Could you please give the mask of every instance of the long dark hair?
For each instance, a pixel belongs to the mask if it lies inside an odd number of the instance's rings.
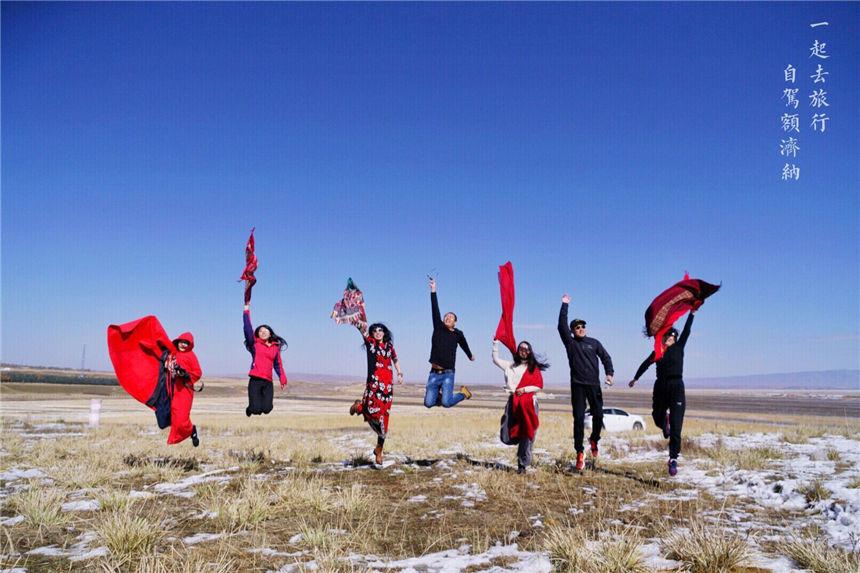
[[[382,341],[384,343],[393,342],[393,335],[386,325],[382,323],[374,323],[369,326],[368,331],[368,336],[372,336],[373,331],[378,328],[382,330],[384,334]]]
[[[259,330],[266,327],[270,333],[270,337],[268,341],[279,346],[279,350],[282,351],[288,347],[287,341],[283,338],[277,335],[273,329],[268,324],[260,324],[254,331],[254,337],[259,339]],[[253,342],[249,342],[245,342],[247,349],[251,350],[253,346]]]
[[[543,357],[538,358],[533,351],[531,344],[526,341],[521,341],[517,346],[517,352],[514,353],[514,365],[517,366],[525,362],[520,358],[518,350],[521,345],[527,345],[529,352],[528,358],[525,361],[528,367],[528,371],[531,373],[537,368],[542,371],[548,369],[550,365]]]

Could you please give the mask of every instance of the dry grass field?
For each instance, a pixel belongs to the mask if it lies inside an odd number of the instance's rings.
[[[350,399],[359,395],[361,384],[325,385],[298,382],[276,399],[272,415],[247,419],[242,382],[215,379],[196,397],[192,417],[203,441],[198,449],[188,442],[168,447],[152,413],[115,387],[3,383],[2,392],[2,447],[0,451],[0,571],[491,571],[652,572],[859,572],[860,514],[860,422],[855,418],[792,417],[756,416],[763,423],[738,421],[743,415],[698,411],[692,394],[678,477],[666,476],[666,443],[656,429],[604,435],[598,460],[580,473],[572,469],[571,416],[563,399],[544,398],[532,472],[516,475],[515,450],[497,440],[502,403],[500,391],[484,389],[461,408],[427,410],[420,405],[421,386],[405,386],[396,394],[383,466],[370,464],[375,437],[360,420],[346,413]],[[101,399],[100,425],[88,427],[90,400]]]

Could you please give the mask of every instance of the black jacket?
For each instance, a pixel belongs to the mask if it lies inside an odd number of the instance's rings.
[[[665,349],[662,358],[656,363],[657,379],[664,380],[683,377],[684,348],[689,336],[694,316],[690,314],[687,319],[679,339],[673,344]],[[654,360],[655,354],[652,350],[650,354],[640,366],[634,377],[635,381],[639,379]]]
[[[562,303],[559,316],[558,331],[567,353],[570,370],[570,384],[593,385],[600,386],[600,376],[598,358],[600,358],[607,376],[615,375],[610,356],[598,340],[586,336],[580,339],[575,338],[570,330],[568,322],[568,303]]]
[[[459,329],[449,330],[444,324],[439,309],[436,293],[431,293],[431,305],[433,325],[433,330],[431,351],[429,362],[445,369],[454,369],[455,365],[457,345],[459,345],[471,360],[472,355],[464,334]]]

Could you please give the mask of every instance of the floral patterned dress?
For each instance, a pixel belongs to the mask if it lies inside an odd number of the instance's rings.
[[[378,341],[371,336],[366,336],[365,345],[368,361],[368,371],[366,387],[362,400],[362,413],[365,419],[371,427],[380,437],[385,438],[388,430],[389,413],[392,401],[393,391],[393,376],[390,364],[397,358],[393,343]]]

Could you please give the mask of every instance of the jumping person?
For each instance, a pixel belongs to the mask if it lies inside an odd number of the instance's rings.
[[[664,438],[669,438],[669,451],[668,472],[671,477],[677,474],[677,459],[681,449],[681,434],[685,409],[685,389],[683,379],[684,348],[689,336],[695,310],[691,310],[679,339],[676,328],[670,328],[662,338],[663,355],[656,363],[657,377],[653,388],[652,403],[652,415],[655,425],[662,429]],[[633,379],[628,383],[632,388],[638,380],[655,360],[655,353],[652,351],[639,367]]]
[[[287,346],[286,340],[276,334],[269,325],[261,325],[254,329],[250,317],[250,302],[245,302],[243,318],[245,345],[252,357],[251,367],[249,372],[248,395],[249,403],[245,412],[247,416],[267,414],[273,410],[273,370],[279,377],[281,389],[284,390],[287,380],[280,354]]]
[[[356,400],[350,408],[350,415],[361,414],[377,436],[377,444],[374,450],[376,464],[382,464],[382,453],[388,430],[389,415],[393,394],[391,363],[397,371],[397,384],[403,384],[403,376],[393,344],[393,335],[384,324],[374,323],[369,328],[365,325],[356,326],[364,340],[364,345],[367,355],[367,377],[365,391],[361,400]]]
[[[431,303],[433,326],[431,353],[429,360],[431,368],[426,387],[424,402],[425,407],[430,408],[440,404],[446,409],[454,406],[463,400],[471,398],[472,394],[466,386],[462,386],[457,394],[453,394],[457,344],[461,347],[471,361],[476,360],[470,350],[464,334],[456,328],[457,316],[452,312],[447,312],[443,319],[440,314],[436,292],[436,280],[431,278],[429,283],[431,294]]]
[[[537,360],[529,343],[525,341],[520,342],[512,361],[500,360],[498,352],[499,341],[494,339],[492,349],[492,358],[494,363],[505,372],[505,389],[512,401],[511,410],[510,438],[518,440],[517,460],[518,464],[518,473],[523,474],[531,463],[533,446],[539,424],[538,413],[538,404],[534,393],[543,388],[542,371],[548,368],[549,364]]]
[[[614,371],[610,356],[598,340],[586,336],[586,321],[576,318],[568,324],[567,320],[570,297],[564,293],[559,316],[558,331],[566,350],[570,368],[571,398],[574,422],[574,446],[577,453],[576,462],[576,469],[581,470],[584,466],[584,418],[585,404],[587,400],[592,417],[592,430],[589,439],[590,447],[593,457],[598,457],[598,444],[603,423],[603,408],[602,391],[600,385],[598,359],[602,362],[606,377],[606,383],[612,386]]]
[[[193,350],[194,346],[194,338],[190,332],[185,332],[172,342],[177,351],[166,360],[165,366],[170,373],[173,383],[173,392],[171,402],[171,424],[167,444],[179,443],[190,436],[194,447],[199,446],[199,439],[196,426],[190,421],[190,412],[192,405],[194,393],[194,385],[202,375],[202,371]]]

